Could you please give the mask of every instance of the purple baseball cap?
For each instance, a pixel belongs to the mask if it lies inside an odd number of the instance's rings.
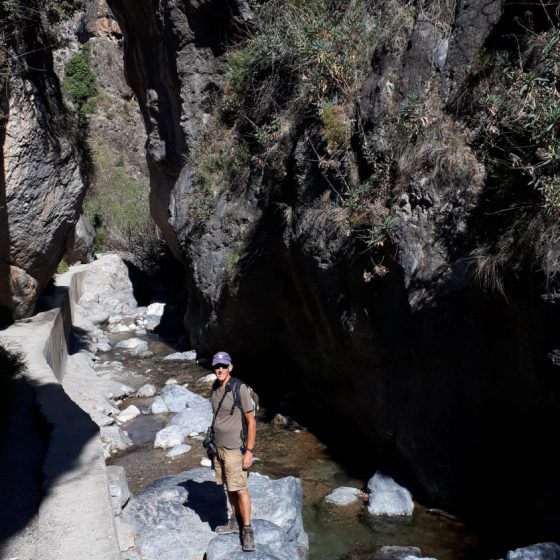
[[[212,366],[219,364],[231,365],[232,361],[230,355],[226,352],[219,352],[215,354],[214,355],[212,359]]]

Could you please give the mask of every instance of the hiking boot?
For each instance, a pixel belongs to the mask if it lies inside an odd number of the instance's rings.
[[[242,532],[242,547],[244,551],[255,551],[254,530],[252,526],[244,526]]]
[[[219,534],[239,533],[240,528],[236,516],[231,516],[228,521],[227,524],[218,526],[215,528],[215,532]]]

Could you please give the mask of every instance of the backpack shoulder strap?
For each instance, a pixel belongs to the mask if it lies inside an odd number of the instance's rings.
[[[229,415],[233,415],[235,407],[238,407],[242,411],[240,392],[240,388],[244,383],[239,379],[231,376],[230,382],[230,386],[232,393],[234,402]]]
[[[224,393],[213,415],[213,419],[211,427],[211,430],[213,430],[216,419],[220,409],[226,397],[228,392],[231,390],[231,386],[228,384],[225,388]],[[213,386],[212,395],[218,387],[219,386],[216,381]]]

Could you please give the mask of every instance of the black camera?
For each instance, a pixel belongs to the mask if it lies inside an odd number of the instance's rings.
[[[218,450],[215,443],[214,439],[214,435],[212,427],[209,427],[205,438],[202,444],[205,449],[206,449],[207,453],[210,458],[218,454]]]

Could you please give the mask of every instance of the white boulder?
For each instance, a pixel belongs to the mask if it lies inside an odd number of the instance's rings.
[[[369,494],[368,510],[370,514],[375,515],[398,516],[412,516],[414,508],[411,493],[405,488],[396,483],[391,477],[378,471],[369,481],[367,486]]]

